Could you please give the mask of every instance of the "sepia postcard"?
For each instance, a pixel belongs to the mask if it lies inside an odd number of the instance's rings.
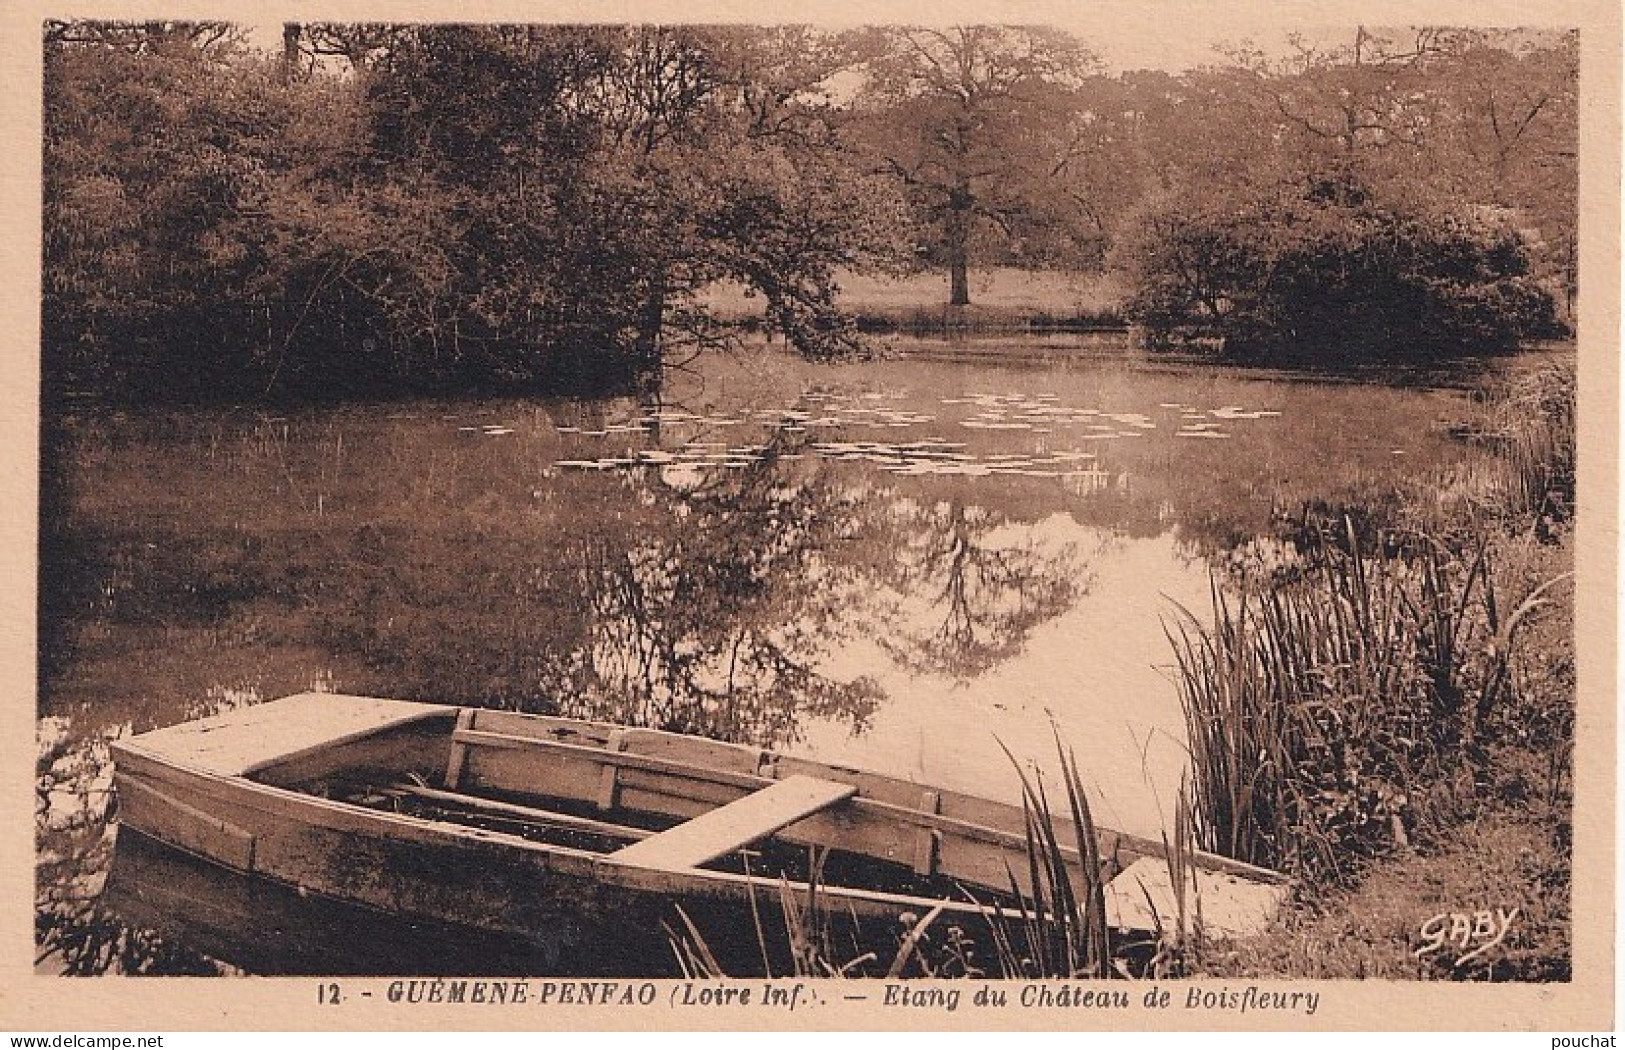
[[[5,341],[7,743],[0,1029],[47,1031],[715,1029],[719,1030],[1612,1029],[1615,981],[1621,12],[1612,4],[889,3],[548,5],[92,3],[66,8],[27,1],[3,15]]]

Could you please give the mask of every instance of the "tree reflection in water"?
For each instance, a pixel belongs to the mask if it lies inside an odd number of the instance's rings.
[[[958,678],[974,677],[1019,654],[1032,629],[1066,612],[1088,588],[1087,566],[1075,543],[1045,544],[1034,525],[1018,523],[999,513],[956,497],[928,505],[902,500],[894,506],[895,559],[884,581],[902,596],[894,632],[882,644],[897,660],[918,673],[947,673]]]
[[[669,519],[655,534],[624,548],[603,532],[585,540],[571,554],[591,620],[587,643],[571,657],[572,712],[773,746],[796,739],[799,718],[845,719],[859,732],[884,696],[870,677],[840,683],[818,672],[819,658],[852,637],[873,637],[890,656],[914,673],[965,678],[985,673],[1019,653],[1033,629],[1068,610],[1087,588],[1087,565],[1074,542],[1047,542],[1039,527],[957,498],[926,503],[890,487],[876,487],[827,462],[801,457],[805,443],[780,431],[750,466],[707,473],[639,471],[626,477],[640,504],[661,509]]]
[[[749,466],[700,472],[646,470],[627,475],[628,487],[663,519],[663,528],[626,546],[605,532],[584,539],[570,551],[589,621],[586,644],[569,656],[569,711],[681,732],[772,745],[794,740],[798,719],[806,716],[845,719],[860,731],[883,696],[870,678],[836,682],[815,669],[819,655],[848,636],[855,625],[843,618],[843,597],[853,580],[854,565],[842,553],[863,513],[861,497],[834,484],[819,464],[789,458],[802,443],[780,433]]]
[[[111,774],[102,738],[197,716],[192,701],[229,676],[257,698],[312,687],[606,719],[768,746],[789,745],[812,720],[864,730],[887,699],[879,683],[887,666],[831,672],[848,643],[874,640],[911,674],[976,676],[1017,655],[1036,626],[1064,612],[1086,587],[1084,559],[1045,525],[1068,500],[1062,488],[1038,485],[994,491],[1000,511],[961,497],[949,478],[880,478],[871,465],[820,458],[805,433],[770,428],[747,455],[561,475],[552,421],[494,444],[474,435],[370,418],[368,428],[351,421],[345,456],[367,464],[325,508],[287,509],[285,450],[256,443],[263,428],[255,422],[228,467],[167,434],[138,446],[163,468],[136,473],[91,447],[71,464],[85,478],[122,484],[118,501],[79,508],[62,522],[66,593],[101,593],[111,571],[118,585],[56,635],[101,641],[46,664],[44,711],[73,711],[71,742],[40,757],[42,793],[101,800],[90,781]],[[123,925],[97,901],[112,849],[106,812],[78,814],[48,802],[35,822],[40,838],[36,939],[42,968],[70,972],[209,972],[212,965],[174,942]],[[331,421],[294,430],[302,455],[324,465],[336,444]],[[658,450],[699,440],[690,427],[683,435],[647,434],[636,440]],[[112,666],[138,669],[121,693],[91,673]],[[119,514],[151,497],[166,509],[134,519]],[[147,492],[133,478],[168,478],[168,489]],[[93,717],[70,702],[95,688]],[[207,415],[198,432],[211,442],[220,425]]]

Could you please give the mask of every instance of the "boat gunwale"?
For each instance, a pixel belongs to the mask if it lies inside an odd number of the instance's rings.
[[[340,834],[369,834],[380,839],[379,826],[390,826],[414,832],[413,842],[427,848],[459,847],[480,850],[517,850],[545,863],[552,872],[554,859],[563,859],[582,870],[558,872],[562,877],[585,878],[627,890],[672,893],[696,892],[695,888],[650,885],[675,878],[699,884],[720,897],[763,890],[776,894],[782,885],[797,893],[809,890],[809,883],[700,868],[660,869],[614,860],[611,854],[535,842],[517,835],[371,808],[181,763],[170,757],[116,742],[113,747],[177,776],[156,777],[126,770],[119,774],[136,782],[156,780],[177,789],[200,785],[225,788],[256,798],[284,803],[280,808],[253,807],[261,812]],[[869,908],[931,909],[940,906],[947,912],[984,916],[992,913],[992,907],[975,902],[900,894],[820,882],[818,895]],[[256,866],[247,875],[326,895],[342,902],[366,903],[362,897],[337,897],[329,891],[316,890]],[[222,859],[174,842],[135,824],[132,829],[171,847],[226,867]],[[307,813],[340,818],[340,824],[301,818]],[[211,794],[211,801],[231,802]]]
[[[839,766],[744,745],[705,740],[760,755],[757,774],[712,768],[662,757],[583,744],[472,728],[454,730],[453,739],[463,743],[519,750],[526,749],[581,756],[619,767],[685,776],[692,779],[755,791],[777,782],[776,767],[781,759],[828,771],[828,778],[867,777],[928,790],[939,789],[868,770]],[[941,830],[980,842],[1024,851],[1027,839],[1020,832],[978,823],[864,795],[860,793],[842,803],[921,830]],[[1191,853],[1199,868],[1282,885],[1289,880],[1284,874],[1211,852],[1196,850]],[[1167,846],[1143,836],[1096,825],[1096,839],[1111,837],[1117,846],[1141,855],[1164,857]],[[1025,819],[1022,807],[956,790],[952,794],[1007,810],[1012,818]],[[695,739],[681,734],[638,728],[639,733],[659,734],[663,738],[679,741]],[[1060,846],[1068,860],[1081,863],[1081,855],[1075,847]],[[1054,817],[1055,822],[1077,833],[1070,818]],[[553,716],[531,716],[557,723],[573,722]]]
[[[171,752],[141,747],[140,736],[112,743],[113,751],[138,754],[155,763],[215,781],[227,781],[275,792],[275,796],[334,806],[383,817],[417,819],[329,799],[252,778],[274,768],[362,740],[430,722],[446,720],[448,742],[578,755],[603,764],[644,770],[751,791],[775,784],[780,761],[823,771],[832,779],[865,777],[896,785],[956,796],[1008,812],[1012,819],[1025,819],[1023,807],[963,792],[947,791],[884,774],[787,755],[762,748],[653,729],[588,720],[506,711],[500,713],[560,730],[582,730],[607,736],[624,731],[682,744],[703,741],[706,745],[726,747],[752,759],[756,773],[746,773],[688,761],[615,749],[603,744],[588,744],[461,726],[454,717],[461,711],[496,710],[422,702],[423,711],[405,719],[351,732],[254,764],[235,774],[184,761]],[[1025,850],[1025,836],[1015,831],[961,819],[863,795],[859,793],[843,802],[890,822],[957,835],[965,839],[1008,849]],[[1271,884],[1283,885],[1291,881],[1284,874],[1199,849],[1190,856],[1198,868]],[[1166,845],[1132,833],[1096,826],[1096,840],[1145,856],[1166,857]],[[600,859],[607,855],[534,843],[519,837],[491,832],[513,842]],[[1082,863],[1076,848],[1061,847],[1069,862]],[[1073,822],[1061,816],[1057,822],[1069,828]],[[791,824],[786,841],[796,841]]]

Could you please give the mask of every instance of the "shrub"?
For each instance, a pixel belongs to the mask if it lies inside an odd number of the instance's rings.
[[[1525,339],[1555,328],[1555,304],[1530,274],[1527,253],[1518,233],[1497,220],[1390,207],[1376,200],[1354,176],[1317,177],[1302,188],[1256,196],[1233,207],[1192,208],[1177,203],[1150,216],[1128,253],[1135,288],[1126,307],[1131,318],[1144,328],[1153,346],[1211,341],[1233,355],[1296,359],[1319,365],[1344,365],[1400,357],[1508,351]]]

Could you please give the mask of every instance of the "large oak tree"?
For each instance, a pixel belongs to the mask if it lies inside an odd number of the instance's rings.
[[[928,248],[950,272],[951,305],[969,304],[968,272],[973,242],[985,226],[1014,239],[1025,222],[1059,217],[1044,202],[1066,146],[1066,124],[1076,102],[1071,93],[1096,65],[1096,57],[1075,38],[1058,30],[1027,27],[963,26],[946,29],[899,27],[875,30],[863,35],[858,46],[867,51],[860,105],[867,115],[869,147],[879,164],[903,183],[913,199],[923,228],[934,241]]]

